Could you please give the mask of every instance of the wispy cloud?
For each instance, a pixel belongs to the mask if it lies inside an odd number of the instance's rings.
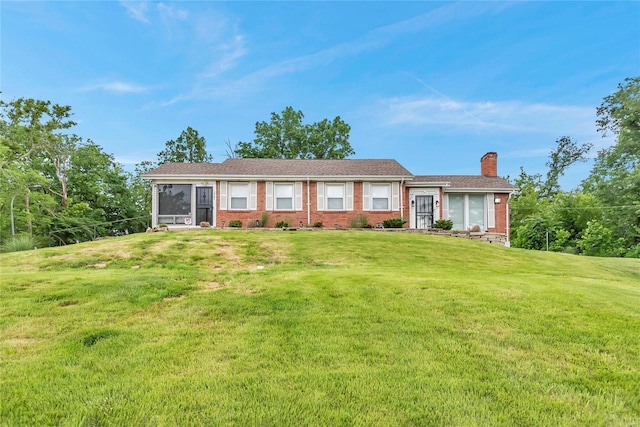
[[[443,25],[454,20],[465,19],[491,12],[499,12],[509,5],[481,2],[461,2],[443,6],[421,15],[395,23],[377,28],[352,41],[344,42],[312,54],[295,57],[275,63],[231,81],[218,79],[200,80],[189,93],[181,94],[164,105],[191,99],[212,99],[232,95],[237,95],[246,91],[257,90],[267,84],[269,80],[285,75],[297,73],[330,65],[336,61],[383,48],[404,35]],[[215,73],[209,77],[218,77]]]
[[[530,103],[519,101],[461,101],[442,96],[432,96],[422,97],[411,96],[390,98],[380,101],[374,114],[378,116],[377,122],[385,126],[429,126],[454,127],[459,130],[488,132],[497,131],[508,131],[516,133],[543,132],[551,132],[564,135],[577,128],[580,133],[593,134],[594,112],[593,108],[579,106]]]
[[[79,89],[79,92],[83,92],[102,91],[118,93],[140,93],[149,92],[154,89],[149,86],[145,86],[134,83],[125,82],[121,81],[102,81],[104,82],[92,83],[87,85]]]
[[[170,6],[163,3],[158,3],[156,7],[158,18],[164,28],[166,36],[171,41],[174,37],[174,33],[182,31],[182,24],[188,19],[189,15],[187,10],[174,6]]]
[[[149,3],[146,1],[138,2],[122,0],[119,3],[126,9],[129,16],[138,21],[144,23],[149,23],[149,20],[147,16],[148,8]]]
[[[244,37],[240,34],[233,36],[230,42],[221,44],[212,51],[212,59],[206,70],[202,73],[201,78],[214,78],[235,67],[240,59],[247,53]]]

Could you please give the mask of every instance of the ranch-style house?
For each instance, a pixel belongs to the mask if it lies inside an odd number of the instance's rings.
[[[452,220],[454,230],[472,230],[509,235],[509,201],[516,188],[497,174],[497,153],[490,152],[481,157],[480,175],[414,175],[395,160],[377,159],[308,160],[296,159],[228,159],[220,163],[166,163],[146,173],[144,177],[152,182],[152,226],[166,224],[173,228],[199,227],[202,221],[221,228],[233,220],[240,220],[245,227],[252,226],[261,220],[263,213],[268,213],[269,223],[262,226],[272,227],[280,221],[286,221],[295,226],[308,226],[321,221],[325,227],[348,228],[353,219],[364,214],[370,224],[377,224],[387,219],[401,217],[407,220],[405,227],[413,229],[429,229],[439,218]]]

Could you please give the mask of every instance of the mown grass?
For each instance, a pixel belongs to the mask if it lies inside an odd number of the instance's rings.
[[[2,273],[0,318],[1,386],[0,422],[4,425],[550,425],[637,425],[640,421],[640,264],[638,260],[591,258],[508,249],[454,238],[393,233],[336,231],[311,232],[198,231],[134,235],[66,247],[0,255]]]

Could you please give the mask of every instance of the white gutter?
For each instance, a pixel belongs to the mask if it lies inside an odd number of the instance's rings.
[[[307,225],[311,225],[310,214],[310,205],[311,207],[310,198],[310,179],[311,178],[307,177]]]
[[[512,194],[513,196],[513,191],[508,194],[506,210],[506,238],[505,245],[506,247],[510,247],[510,201]]]
[[[403,220],[404,218],[403,200],[404,186],[404,178],[403,176],[400,185],[400,216]]]

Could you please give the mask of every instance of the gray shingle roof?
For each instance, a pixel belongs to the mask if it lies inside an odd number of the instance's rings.
[[[301,177],[308,176],[388,176],[409,177],[413,175],[395,160],[385,159],[353,159],[331,160],[277,159],[228,159],[221,163],[166,163],[155,169],[145,174],[145,176],[188,175],[268,176],[297,176]]]
[[[498,189],[513,190],[517,188],[501,177],[490,177],[479,175],[416,175],[412,182],[414,185],[418,183],[429,183],[450,182],[448,189],[452,190],[457,189]]]
[[[411,180],[412,174],[395,160],[385,159],[353,159],[331,160],[277,159],[228,159],[221,163],[166,163],[144,174],[146,178],[176,176],[208,176],[223,177],[227,176],[240,177],[244,176],[251,177],[358,177],[404,177]],[[508,192],[517,188],[500,177],[488,177],[480,175],[415,175],[410,183],[414,186],[421,184],[449,182],[448,190],[465,189],[503,189]]]

